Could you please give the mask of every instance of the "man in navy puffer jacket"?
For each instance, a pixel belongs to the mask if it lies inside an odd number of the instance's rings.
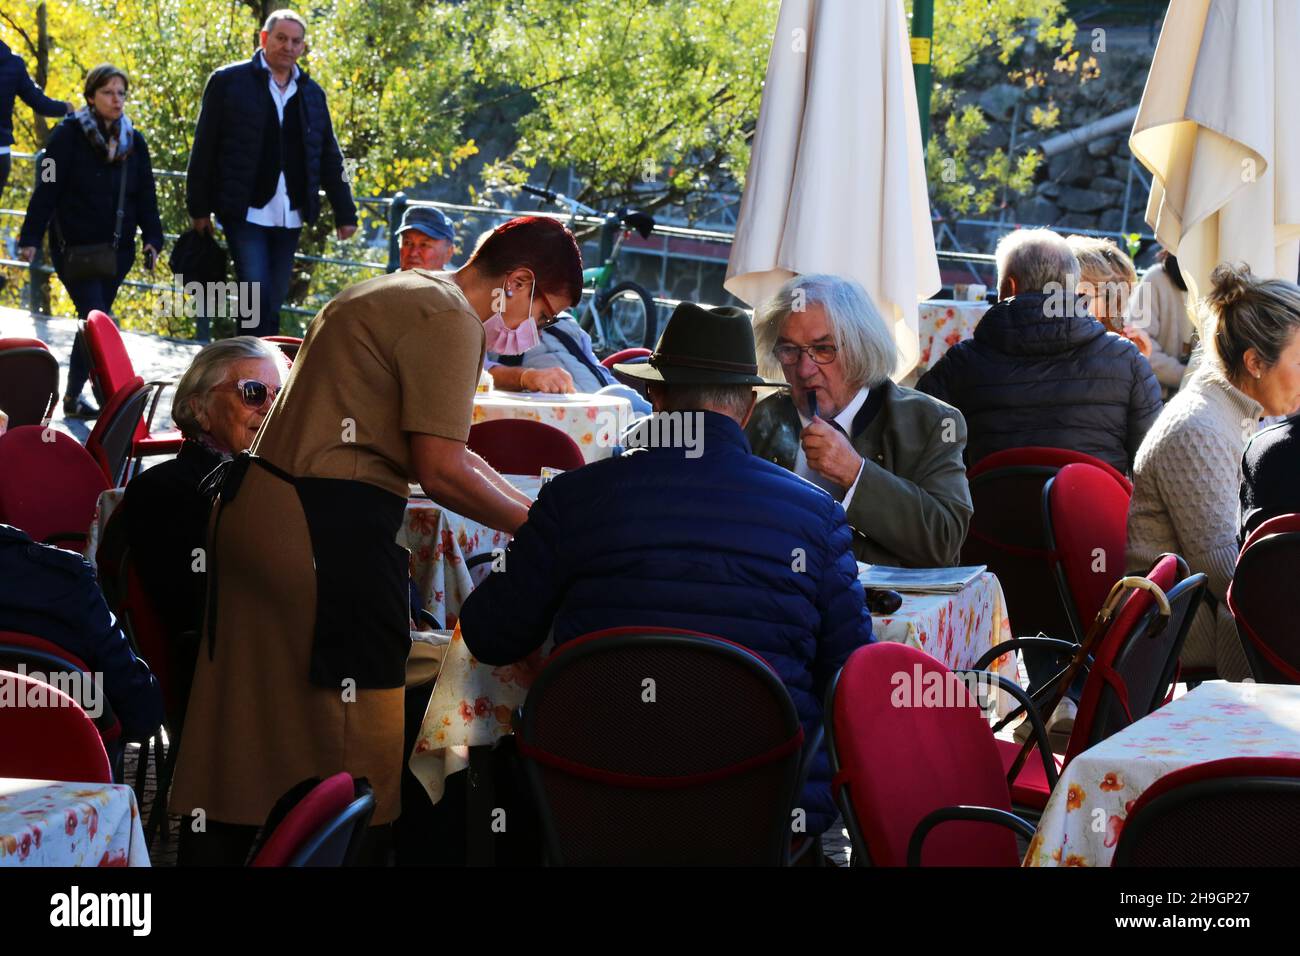
[[[808,737],[820,726],[826,684],[852,651],[873,639],[843,508],[827,493],[789,471],[753,455],[741,427],[754,406],[753,385],[769,384],[756,374],[752,328],[743,311],[732,309],[706,310],[686,302],[676,310],[649,364],[614,366],[622,381],[641,379],[657,412],[668,412],[681,427],[675,447],[662,447],[663,429],[648,425],[643,435],[652,444],[557,477],[544,487],[505,555],[505,570],[492,574],[470,594],[459,617],[463,638],[478,660],[494,666],[518,661],[543,644],[551,627],[557,645],[594,631],[619,626],[682,628],[714,635],[748,647],[769,663],[787,687]],[[821,833],[835,818],[825,749],[816,756],[801,802],[809,833]]]
[[[1025,446],[1045,446],[1083,452],[1107,462],[1123,474],[1129,472],[1142,440],[1162,409],[1160,387],[1149,364],[1130,340],[1110,332],[1087,311],[1087,302],[1074,296],[1080,273],[1075,255],[1062,237],[1044,228],[1011,232],[997,244],[1000,301],[981,318],[972,339],[955,345],[917,384],[916,389],[959,408],[968,428],[967,458],[970,465],[995,452]]]

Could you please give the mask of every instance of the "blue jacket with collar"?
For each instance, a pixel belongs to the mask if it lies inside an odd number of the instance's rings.
[[[558,476],[544,487],[506,553],[505,571],[491,574],[473,591],[461,610],[460,626],[469,650],[484,664],[514,663],[542,645],[552,625],[557,645],[597,630],[620,626],[681,628],[714,635],[750,648],[768,662],[786,685],[808,736],[820,725],[826,684],[854,649],[873,640],[843,508],[822,490],[777,465],[754,456],[740,426],[723,415],[702,411],[701,455],[684,448],[644,448]],[[824,830],[835,818],[825,749],[815,759],[801,805],[807,812],[809,833]]]
[[[163,723],[164,709],[160,686],[145,662],[135,655],[126,637],[108,609],[91,566],[80,554],[37,543],[17,527],[0,524],[0,631],[20,632],[52,642],[82,660],[92,672],[102,675],[102,689],[122,726],[125,739],[142,741]]]

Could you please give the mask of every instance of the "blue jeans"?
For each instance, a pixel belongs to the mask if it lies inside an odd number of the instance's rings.
[[[238,318],[238,334],[262,336],[279,334],[280,327],[279,312],[290,285],[295,254],[301,229],[266,227],[247,222],[223,222],[222,226],[226,234],[238,282],[258,282],[258,291],[253,301],[257,303],[256,324],[252,317],[242,316]]]
[[[119,249],[118,260],[118,274],[115,278],[75,281],[66,279],[60,273],[59,277],[73,302],[79,318],[85,319],[91,311],[98,310],[111,315],[116,294],[134,259],[134,246],[129,249]],[[68,380],[64,395],[74,398],[80,395],[89,377],[90,370],[88,352],[82,336],[78,330],[70,356]],[[62,267],[63,257],[56,243],[52,243],[51,258],[57,274]],[[96,389],[96,398],[101,404],[111,396],[100,395]]]

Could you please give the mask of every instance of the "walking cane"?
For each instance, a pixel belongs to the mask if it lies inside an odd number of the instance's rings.
[[[1068,666],[1055,680],[1048,704],[1041,712],[1051,715],[1073,681],[1080,668],[1106,633],[1121,599],[1127,589],[1141,589],[1150,591],[1164,618],[1170,616],[1170,605],[1162,589],[1147,577],[1137,576],[1127,576],[1117,581],[1112,588],[1083,641],[1076,649]],[[1030,752],[1037,744],[1035,736],[1030,735],[1022,746],[1008,773],[1008,781],[1016,780]]]

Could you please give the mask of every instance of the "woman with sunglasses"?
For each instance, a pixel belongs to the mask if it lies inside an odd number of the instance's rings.
[[[166,671],[176,686],[169,689],[169,700],[180,712],[169,716],[177,725],[182,720],[194,664],[206,588],[206,561],[196,561],[205,545],[211,498],[198,490],[202,479],[221,463],[251,446],[287,374],[287,363],[279,349],[255,337],[243,336],[212,343],[199,351],[177,385],[172,408],[173,417],[185,440],[177,457],[149,468],[128,483],[121,509],[132,563],[170,639],[173,652]]]
[[[209,486],[219,488],[208,538],[209,583],[203,631],[171,798],[174,813],[205,812],[206,831],[181,826],[181,864],[243,863],[259,827],[282,796],[303,780],[343,772],[368,779],[376,801],[372,827],[385,827],[398,817],[403,759],[405,676],[409,648],[409,552],[397,543],[412,483],[445,508],[510,534],[526,519],[531,501],[466,447],[485,351],[515,354],[536,343],[539,324],[580,300],[581,256],[572,234],[555,220],[522,216],[498,227],[454,275],[414,268],[368,280],[340,292],[312,321],[285,386],[250,451],[216,471]],[[388,834],[380,829],[368,839],[367,859],[382,860]]]

